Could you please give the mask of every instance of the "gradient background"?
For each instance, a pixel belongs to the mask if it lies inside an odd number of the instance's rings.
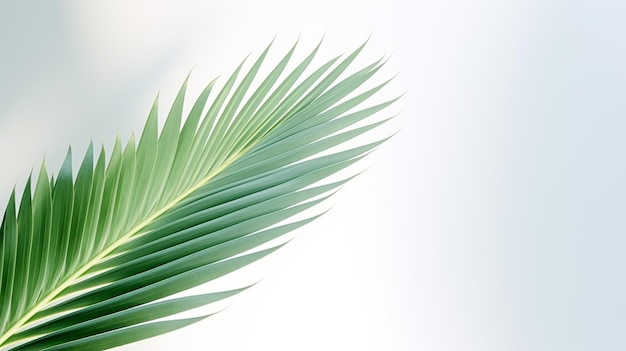
[[[303,230],[291,244],[262,263],[260,284],[233,299],[226,311],[186,329],[119,349],[137,350],[626,350],[626,237],[626,170],[624,154],[626,147],[626,5],[621,1],[397,1],[235,1],[82,1],[0,1],[0,204],[3,209],[14,185],[20,189],[33,166],[37,168],[45,151],[48,168],[57,171],[70,142],[78,159],[91,139],[111,145],[118,130],[124,138],[141,129],[153,98],[160,89],[163,108],[169,105],[187,72],[193,68],[192,90],[230,70],[249,52],[258,52],[277,34],[277,47],[289,46],[299,35],[306,50],[326,34],[322,59],[353,48],[372,35],[364,61],[392,54],[384,75],[400,74],[390,89],[392,95],[407,92],[399,105],[401,132],[372,156],[370,169],[337,194],[332,212]]]

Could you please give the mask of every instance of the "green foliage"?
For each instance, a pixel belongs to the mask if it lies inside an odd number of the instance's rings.
[[[275,251],[281,244],[260,250],[253,250],[315,219],[319,213],[298,220],[284,221],[322,202],[350,178],[345,177],[333,182],[319,182],[356,162],[384,141],[380,140],[349,147],[335,148],[387,122],[370,118],[395,101],[389,101],[365,108],[359,107],[386,84],[357,92],[382,66],[380,61],[347,76],[346,71],[363,47],[343,58],[337,57],[304,75],[316,55],[317,48],[289,73],[284,72],[295,49],[295,45],[264,79],[256,78],[269,46],[240,79],[243,62],[217,92],[213,82],[201,92],[184,122],[182,116],[187,83],[182,87],[159,134],[157,122],[157,101],[153,106],[137,146],[132,136],[124,147],[119,136],[108,159],[103,147],[95,159],[90,145],[74,180],[71,150],[55,180],[43,165],[37,179],[29,179],[19,202],[13,191],[0,230],[0,349],[21,350],[102,350],[172,331],[208,317],[156,320],[224,299],[246,288],[164,300],[172,295],[233,272]]]

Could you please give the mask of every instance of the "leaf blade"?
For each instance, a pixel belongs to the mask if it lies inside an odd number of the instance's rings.
[[[31,201],[22,200],[16,215],[14,196],[0,231],[25,234],[2,237],[0,271],[2,316],[0,320],[0,348],[8,342],[17,342],[17,347],[74,348],[92,342],[98,345],[128,340],[127,330],[143,330],[149,334],[178,324],[153,324],[164,328],[123,324],[122,320],[140,322],[140,312],[154,308],[154,301],[236,270],[269,254],[282,245],[258,252],[254,249],[280,237],[319,216],[319,209],[299,220],[292,219],[323,202],[352,176],[348,174],[331,183],[325,180],[357,162],[387,139],[382,138],[350,148],[328,152],[386,123],[389,118],[357,125],[392,104],[393,100],[351,112],[384,87],[386,83],[368,89],[362,88],[385,62],[376,62],[342,78],[364,46],[357,49],[342,60],[332,59],[309,74],[305,73],[317,52],[319,45],[285,77],[281,78],[295,50],[295,44],[264,77],[257,77],[270,49],[270,44],[244,73],[243,62],[228,79],[215,98],[208,100],[214,84],[207,85],[196,101],[184,124],[182,114],[188,79],[183,83],[159,135],[158,126],[158,98],[153,105],[137,147],[133,135],[124,147],[119,135],[108,161],[103,147],[94,166],[91,144],[73,181],[70,151],[57,177],[49,177],[43,165]],[[34,267],[24,280],[15,282],[17,255],[21,263],[28,254],[39,257],[25,267]],[[20,297],[15,305],[4,291],[30,291],[32,299]],[[104,330],[98,321],[116,326]],[[38,333],[45,333],[34,341],[27,340]],[[350,98],[349,94],[358,89],[366,89]],[[37,238],[45,245],[32,246]],[[175,310],[163,307],[159,313]],[[206,105],[209,109],[201,120]]]

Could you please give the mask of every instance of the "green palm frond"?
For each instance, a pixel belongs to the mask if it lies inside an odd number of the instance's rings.
[[[390,120],[372,117],[396,100],[360,107],[387,83],[368,88],[364,86],[383,64],[381,60],[348,75],[347,70],[364,46],[345,56],[334,58],[314,70],[309,69],[319,46],[289,72],[284,72],[296,48],[295,44],[265,78],[256,77],[270,47],[243,73],[243,62],[218,90],[212,82],[202,91],[184,121],[182,117],[187,82],[182,87],[159,133],[156,101],[138,142],[132,136],[124,147],[119,136],[109,157],[103,147],[95,159],[90,145],[74,179],[71,150],[55,179],[43,165],[37,177],[28,180],[20,200],[13,190],[0,229],[0,350],[102,350],[171,331],[206,318],[162,319],[236,295],[242,289],[166,299],[180,292],[233,272],[275,251],[281,244],[265,245],[318,217],[320,211],[292,219],[325,200],[351,177],[322,181],[359,160],[383,142],[384,138],[348,146],[344,144]]]

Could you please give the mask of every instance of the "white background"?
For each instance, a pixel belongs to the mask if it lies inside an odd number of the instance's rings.
[[[192,85],[196,88],[231,69],[250,52],[258,52],[276,35],[278,47],[288,47],[300,34],[303,53],[324,35],[323,59],[354,48],[372,34],[364,56],[366,60],[392,55],[384,75],[400,74],[389,89],[394,94],[407,93],[399,104],[401,132],[372,156],[370,169],[340,192],[330,213],[300,232],[293,242],[263,263],[260,284],[233,299],[226,311],[186,329],[119,349],[133,350],[626,350],[625,210],[626,84],[626,7],[619,1],[341,1],[152,1],[122,0],[94,2],[49,0],[0,2],[0,204],[3,208],[15,183],[19,190],[32,168],[40,163],[45,151],[48,167],[57,171],[69,143],[81,155],[90,139],[110,145],[118,130],[126,139],[131,131],[139,132],[153,98],[160,90],[163,106],[168,106],[185,75],[193,68]]]

